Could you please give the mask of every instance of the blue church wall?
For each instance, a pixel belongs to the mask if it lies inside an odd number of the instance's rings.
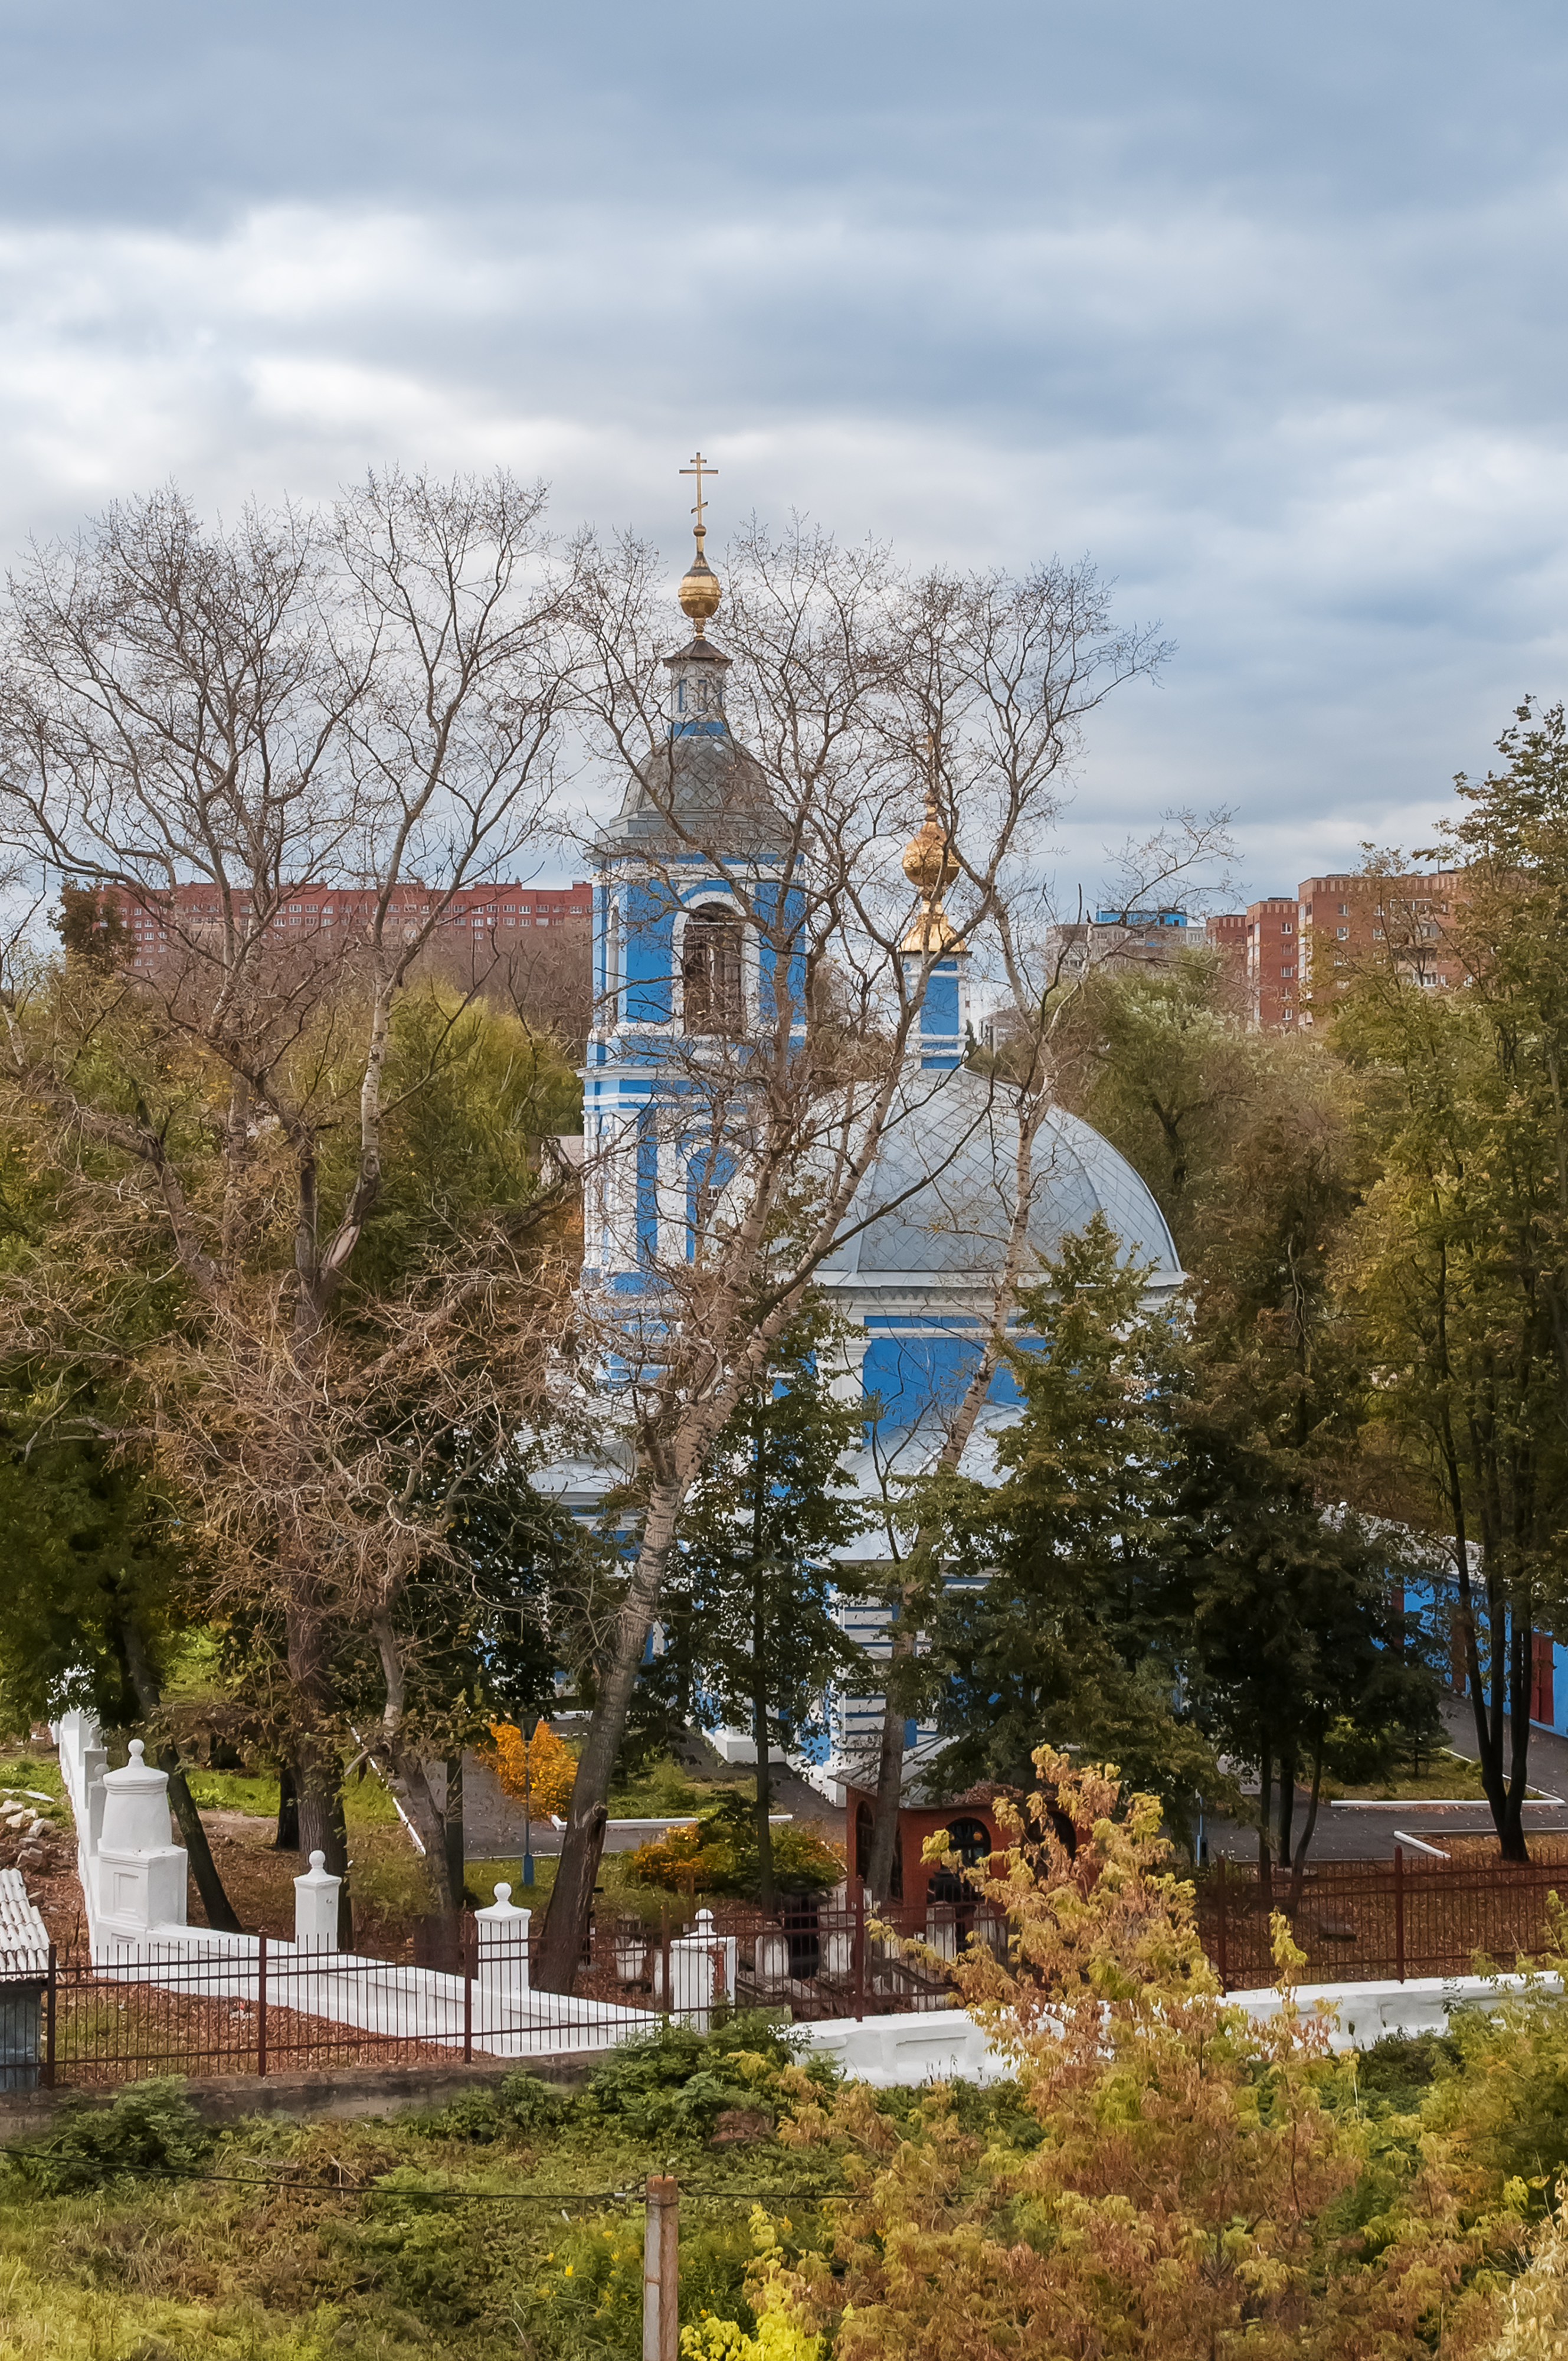
[[[923,1321],[917,1333],[887,1333],[885,1323],[872,1318],[861,1371],[863,1392],[880,1402],[882,1422],[895,1430],[938,1419],[958,1406],[970,1384],[982,1348],[980,1337],[956,1322],[940,1330]],[[1004,1364],[998,1370],[986,1397],[989,1402],[1014,1407],[1022,1398],[1012,1372]]]

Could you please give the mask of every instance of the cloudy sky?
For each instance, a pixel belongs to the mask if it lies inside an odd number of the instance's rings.
[[[461,11],[398,0],[276,0],[264,11],[221,0],[0,0],[0,523],[5,549],[171,476],[214,509],[252,493],[324,495],[374,460],[448,467],[501,461],[552,480],[562,522],[633,522],[684,562],[682,462],[698,440],[722,468],[714,516],[805,510],[848,535],[885,534],[912,560],[1095,556],[1129,619],[1159,621],[1178,650],[1163,686],[1134,688],[1097,724],[1063,839],[1064,874],[1096,883],[1101,849],[1173,804],[1234,805],[1249,894],[1353,861],[1363,839],[1420,843],[1454,769],[1478,767],[1518,697],[1568,688],[1568,455],[1563,283],[1568,19],[1552,0],[1321,0],[1310,10],[1218,0],[995,0],[983,11],[909,0],[806,0],[696,13],[617,0],[470,0]]]

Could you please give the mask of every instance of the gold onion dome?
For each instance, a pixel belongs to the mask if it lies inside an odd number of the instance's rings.
[[[945,953],[959,947],[959,939],[942,908],[942,895],[959,873],[959,864],[947,832],[938,817],[933,795],[927,794],[923,825],[905,848],[902,862],[905,875],[922,895],[923,910],[901,946],[905,952],[923,956],[931,951]]]
[[[705,528],[699,525],[696,530],[696,548],[691,566],[679,585],[677,596],[683,610],[694,625],[696,636],[702,638],[707,624],[717,611],[721,595],[718,578],[707,561],[703,546]]]

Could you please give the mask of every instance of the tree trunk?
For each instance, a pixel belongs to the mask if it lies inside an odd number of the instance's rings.
[[[1273,1793],[1271,1752],[1266,1745],[1261,1753],[1258,1827],[1260,1893],[1266,1904],[1272,1899],[1270,1837],[1270,1817]]]
[[[890,1627],[890,1646],[879,1754],[872,1836],[866,1881],[867,1891],[883,1903],[892,1898],[894,1865],[899,1854],[899,1815],[902,1802],[906,1708],[901,1671],[914,1654],[915,1637],[909,1613],[913,1594],[907,1590]]]
[[[172,1744],[166,1744],[159,1750],[158,1763],[169,1775],[169,1801],[177,1819],[209,1927],[216,1931],[244,1932],[216,1869],[206,1833]],[[134,1616],[123,1611],[118,1618],[124,1655],[143,1719],[150,1719],[160,1704],[160,1690],[140,1628]]]
[[[308,1582],[301,1576],[290,1601],[287,1618],[287,1656],[295,1712],[300,1723],[294,1749],[293,1768],[296,1791],[299,1847],[308,1865],[311,1854],[321,1851],[326,1871],[343,1880],[339,1896],[346,1913],[349,1889],[347,1855],[342,1817],[340,1765],[334,1747],[321,1734],[328,1720],[327,1703],[330,1692],[320,1621],[307,1600]]]
[[[642,1543],[612,1631],[609,1656],[568,1806],[566,1828],[546,1912],[532,1982],[539,1990],[569,1994],[588,1930],[608,1812],[607,1800],[638,1674],[661,1594],[664,1570],[673,1544],[685,1487],[671,1479],[654,1487],[644,1520]]]
[[[461,1751],[446,1757],[446,1787],[444,1817],[445,1861],[448,1880],[459,1916],[463,1906],[466,1868],[464,1817],[464,1773]]]
[[[1299,1907],[1304,1879],[1307,1854],[1313,1835],[1320,1805],[1324,1742],[1320,1735],[1314,1745],[1312,1782],[1310,1801],[1305,1824],[1292,1861],[1288,1907],[1292,1913]]]
[[[1501,1858],[1510,1862],[1528,1863],[1530,1858],[1522,1820],[1522,1808],[1527,1788],[1533,1648],[1532,1602],[1528,1589],[1522,1598],[1516,1598],[1512,1610],[1510,1636],[1511,1709],[1509,1719],[1510,1754],[1509,1780],[1504,1825],[1499,1832]]]
[[[1282,1871],[1291,1867],[1293,1853],[1292,1844],[1296,1781],[1296,1758],[1293,1749],[1281,1755],[1279,1767],[1278,1834],[1276,1857]]]
[[[279,1766],[279,1799],[274,1844],[274,1850],[298,1851],[300,1843],[299,1806],[298,1787],[292,1763],[285,1759]]]
[[[760,1397],[753,1406],[752,1530],[751,1534],[753,1729],[757,1760],[756,1802],[760,1906],[771,1917],[775,1905],[770,1810],[771,1803],[770,1745],[763,1515],[766,1480],[765,1430]]]
[[[769,1705],[764,1651],[765,1638],[762,1568],[754,1565],[753,1618],[753,1729],[757,1757],[756,1797],[760,1906],[768,1916],[773,1914],[775,1902],[771,1820],[771,1784]]]

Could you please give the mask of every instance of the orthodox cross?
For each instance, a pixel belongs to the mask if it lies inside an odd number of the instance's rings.
[[[695,476],[697,499],[692,513],[696,516],[697,533],[704,533],[703,511],[706,505],[702,489],[704,476],[717,474],[718,470],[704,461],[700,450],[696,454],[693,465],[681,468],[682,476]]]

